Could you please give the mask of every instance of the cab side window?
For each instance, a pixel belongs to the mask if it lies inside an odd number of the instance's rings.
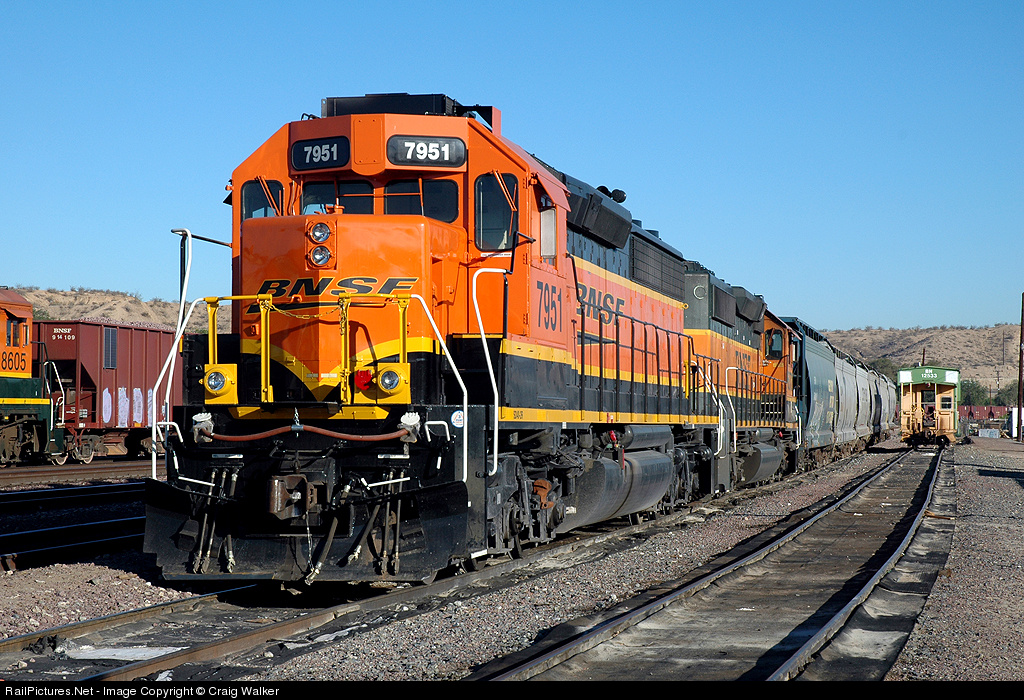
[[[275,216],[279,211],[283,211],[283,186],[279,181],[250,181],[245,183],[242,188],[242,219],[245,220],[249,218]],[[268,197],[268,193],[273,199],[273,204]]]
[[[784,352],[784,337],[782,331],[775,329],[771,329],[768,333],[765,343],[765,357],[769,359],[782,359]]]
[[[20,347],[21,343],[20,336],[21,324],[17,318],[7,318],[7,324],[6,343],[8,347]]]
[[[477,248],[483,251],[510,250],[514,245],[518,230],[518,180],[513,174],[503,173],[500,180],[491,172],[477,178],[475,185],[475,237]]]

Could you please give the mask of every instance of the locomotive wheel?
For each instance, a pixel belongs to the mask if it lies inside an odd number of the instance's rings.
[[[517,528],[513,533],[511,543],[510,553],[513,559],[521,559],[523,556],[523,547],[520,532]]]
[[[68,454],[65,452],[58,455],[49,455],[48,460],[53,464],[59,466],[63,466],[66,462],[68,458]]]
[[[511,509],[509,512],[505,530],[511,534],[511,538],[505,542],[513,559],[521,559],[523,555],[522,537],[521,534],[523,526],[521,520],[522,511],[517,500],[513,500]]]

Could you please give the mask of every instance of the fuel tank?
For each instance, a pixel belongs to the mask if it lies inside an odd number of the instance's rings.
[[[651,450],[641,450],[627,453],[619,460],[604,458],[586,459],[584,473],[576,479],[574,493],[564,498],[567,514],[556,530],[561,532],[650,508],[659,502],[668,489],[674,475],[674,466],[671,456]]]
[[[758,442],[748,446],[741,446],[739,455],[737,459],[740,480],[745,483],[752,483],[769,479],[778,471],[782,464],[783,454],[779,448],[769,443]]]

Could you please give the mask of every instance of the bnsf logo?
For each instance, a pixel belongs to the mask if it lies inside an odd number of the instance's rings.
[[[582,311],[587,317],[600,320],[602,324],[611,324],[614,315],[620,314],[625,303],[625,299],[578,282],[577,287],[577,295],[583,306]]]
[[[364,294],[390,294],[395,292],[411,290],[418,278],[404,277],[389,277],[382,281],[374,277],[350,277],[337,279],[326,277],[318,280],[303,278],[295,280],[283,279],[264,280],[259,290],[258,294],[270,294],[274,297],[311,296],[321,296],[328,293],[337,296],[343,293]]]

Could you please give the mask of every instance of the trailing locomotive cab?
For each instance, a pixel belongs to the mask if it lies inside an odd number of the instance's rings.
[[[958,428],[958,409],[960,389],[960,376],[958,370],[931,366],[900,368],[898,375],[900,387],[900,421],[902,441],[916,447],[925,444],[948,445],[955,442]]]
[[[0,321],[3,325],[0,337],[0,467],[45,457],[47,452],[63,450],[63,433],[53,430],[54,418],[50,400],[43,395],[43,382],[32,371],[32,306],[28,300],[10,289],[0,286]]]

